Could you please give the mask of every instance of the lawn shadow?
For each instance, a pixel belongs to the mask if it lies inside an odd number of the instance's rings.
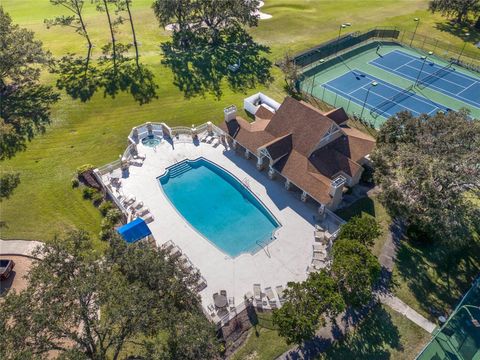
[[[242,29],[236,29],[225,36],[219,43],[202,45],[198,48],[192,48],[185,50],[176,48],[172,42],[161,43],[164,58],[161,62],[173,72],[175,86],[184,93],[185,98],[188,98],[210,94],[219,99],[222,95],[222,82],[226,81],[231,90],[237,92],[243,92],[260,84],[268,84],[273,80],[270,71],[272,64],[263,54],[271,51],[267,46],[255,43],[249,34]]]
[[[368,316],[359,324],[354,332],[347,333],[346,337],[342,341],[334,343],[323,355],[321,359],[367,359],[371,360],[380,359],[390,359],[390,353],[388,348],[399,350],[403,350],[400,334],[397,328],[392,321],[391,315],[381,306],[376,306]]]
[[[441,22],[435,22],[435,28],[443,32],[447,32],[469,43],[476,44],[480,41],[480,31],[476,30],[470,22],[466,22],[458,23],[454,21],[445,21]],[[470,34],[469,37],[465,36],[466,32]]]
[[[350,220],[353,216],[359,216],[363,213],[367,213],[373,217],[376,217],[375,205],[373,200],[369,197],[364,197],[359,199],[352,204],[347,207],[337,210],[335,213],[339,216],[346,221]]]
[[[470,288],[472,280],[480,273],[480,244],[473,242],[461,247],[453,248],[443,243],[418,243],[405,239],[401,244],[397,253],[396,269],[398,274],[406,284],[422,309],[433,319],[438,316],[447,314],[455,305],[464,292]]]

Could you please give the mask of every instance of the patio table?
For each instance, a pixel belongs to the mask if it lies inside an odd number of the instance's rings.
[[[223,295],[219,295],[214,299],[215,305],[216,307],[221,308],[225,308],[227,305],[227,297]]]

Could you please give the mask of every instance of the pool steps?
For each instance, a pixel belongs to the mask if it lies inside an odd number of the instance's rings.
[[[183,174],[192,169],[192,167],[187,161],[180,163],[177,165],[169,169],[169,174],[170,178],[178,177],[179,176]]]

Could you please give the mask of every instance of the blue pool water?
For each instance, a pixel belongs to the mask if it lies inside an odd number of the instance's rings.
[[[248,252],[252,252],[260,249],[259,242],[265,243],[270,241],[272,233],[280,224],[258,199],[231,174],[214,164],[202,158],[193,161],[187,160],[170,167],[164,175],[159,178],[160,183],[165,193],[180,214],[199,232],[221,250],[232,257]]]

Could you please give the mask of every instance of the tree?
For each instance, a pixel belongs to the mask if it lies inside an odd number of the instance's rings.
[[[357,240],[345,239],[337,239],[333,245],[332,254],[333,262],[331,270],[332,275],[338,284],[341,293],[347,305],[355,307],[360,307],[366,304],[372,299],[373,291],[373,286],[380,276],[381,268],[377,258],[372,254],[368,248]]]
[[[5,173],[0,176],[0,202],[4,199],[8,199],[13,192],[14,189],[19,185],[20,181],[20,177],[19,173]]]
[[[480,231],[480,208],[476,202],[480,197],[480,143],[480,122],[470,119],[466,111],[455,112],[450,110],[447,114],[439,113],[431,117],[423,115],[417,118],[408,112],[402,112],[387,120],[377,136],[377,146],[372,155],[375,168],[375,177],[382,188],[380,199],[391,215],[400,219],[408,226],[417,228],[420,232],[437,241],[448,243],[448,247],[460,246],[475,240],[475,231]]]
[[[59,96],[52,91],[51,87],[39,84],[40,67],[49,63],[50,59],[49,53],[43,50],[41,42],[34,39],[34,32],[13,25],[9,15],[0,6],[0,160],[11,157],[17,152],[26,148],[26,142],[31,140],[37,132],[43,132],[50,121],[50,107],[59,100]]]
[[[296,64],[293,56],[288,52],[287,52],[284,57],[280,64],[280,67],[284,74],[285,85],[285,89],[289,94],[293,95],[297,95],[297,83],[299,79],[300,72]]]
[[[437,12],[441,12],[444,16],[451,17],[455,17],[456,21],[459,23],[463,21],[467,18],[469,13],[478,14],[480,11],[480,0],[431,0],[429,3],[429,8],[432,13]]]
[[[199,298],[192,290],[196,283],[198,275],[192,274],[179,265],[177,260],[167,257],[163,251],[154,251],[145,244],[126,245],[122,239],[113,238],[105,256],[101,258],[92,248],[90,240],[84,231],[75,231],[62,238],[56,238],[38,251],[37,256],[43,259],[35,262],[28,276],[28,288],[20,293],[8,293],[0,309],[0,355],[2,359],[27,358],[47,358],[49,350],[57,350],[62,358],[93,359],[117,359],[122,352],[124,357],[127,343],[135,345],[136,353],[129,355],[146,356],[152,347],[156,348],[158,358],[171,358],[169,347],[164,345],[164,335],[168,340],[178,334],[171,332],[171,325],[183,318],[196,318],[196,331],[203,332],[201,339],[189,333],[183,336],[190,349],[208,348],[213,359],[216,355],[217,347],[213,329],[201,312]],[[183,359],[196,359],[186,355]]]
[[[278,328],[279,334],[290,344],[294,343],[301,344],[302,342],[313,338],[318,327],[325,325],[325,317],[333,318],[345,309],[345,305],[344,301],[338,291],[337,284],[327,271],[323,270],[317,273],[311,273],[306,281],[298,283],[290,282],[285,292],[285,302],[281,308],[273,311],[273,322]]]
[[[259,0],[250,0],[250,1],[238,0],[155,0],[153,4],[154,13],[162,27],[173,24],[173,41],[176,47],[184,50],[188,48],[193,44],[197,45],[201,42],[212,45],[219,44],[220,38],[233,29],[238,29],[244,26],[258,26],[258,15],[256,14],[259,4]]]
[[[341,239],[347,239],[356,240],[366,246],[373,246],[375,240],[383,233],[376,219],[369,215],[363,214],[361,216],[357,216],[353,217],[345,224],[341,226],[339,236],[337,236]]]

